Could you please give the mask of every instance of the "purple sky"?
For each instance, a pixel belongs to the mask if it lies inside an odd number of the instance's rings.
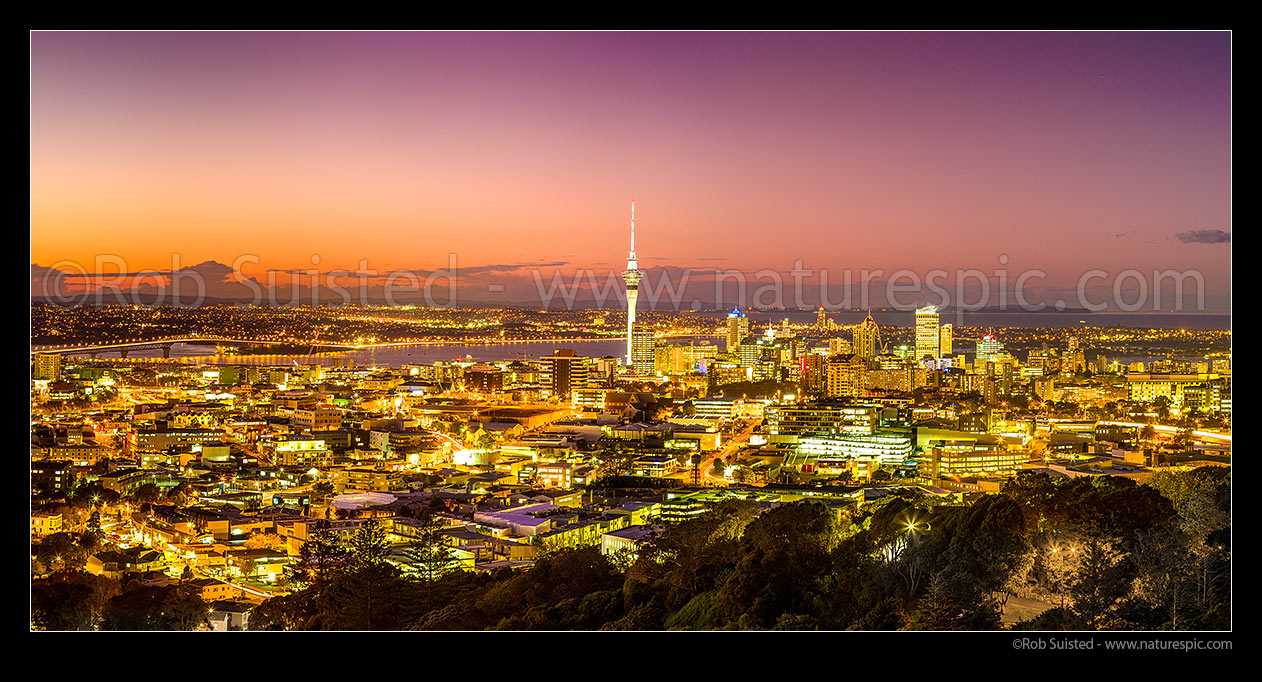
[[[32,262],[47,266],[66,258],[89,267],[100,254],[115,254],[133,271],[212,260],[230,264],[245,253],[258,256],[244,271],[256,276],[271,268],[340,268],[439,268],[456,252],[462,266],[564,262],[567,268],[620,268],[626,252],[627,203],[635,197],[640,265],[789,270],[799,258],[806,268],[979,269],[1044,269],[1048,285],[1070,287],[1088,270],[1198,269],[1211,295],[1225,300],[1230,288],[1230,241],[1175,235],[1231,230],[1230,35],[1225,33],[210,33],[34,33],[32,44],[31,127]]]

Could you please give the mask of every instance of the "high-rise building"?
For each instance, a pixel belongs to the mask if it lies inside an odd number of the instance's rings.
[[[552,396],[564,400],[569,399],[575,389],[587,387],[589,380],[589,358],[577,355],[574,350],[557,349],[552,356],[540,358],[544,369],[541,378],[543,385],[546,386]],[[650,371],[651,369],[651,346],[650,348]]]
[[[953,352],[953,325],[949,323],[941,326],[940,331],[939,357],[947,357]]]
[[[33,378],[37,380],[56,380],[60,378],[62,363],[62,356],[59,354],[44,354],[42,353],[35,356]]]
[[[645,376],[650,376],[654,374],[654,331],[652,327],[639,323],[631,332],[631,367],[636,375]]]
[[[862,358],[853,354],[831,356],[828,360],[826,371],[826,395],[832,397],[857,397],[861,395],[865,384],[866,364]]]
[[[821,305],[817,312],[817,316],[816,329],[821,332],[826,330],[828,325],[825,315],[825,309]]]
[[[636,305],[638,297],[638,284],[643,274],[638,269],[634,240],[634,201],[631,202],[631,241],[630,250],[627,262],[627,269],[622,275],[626,285],[627,313],[627,344],[626,361],[628,366],[634,366],[634,334]],[[650,340],[649,350],[649,370],[651,374],[652,366],[652,349]]]
[[[749,321],[745,313],[741,312],[738,308],[734,308],[727,316],[727,331],[726,344],[725,348],[728,353],[738,353],[742,338],[749,334]]]
[[[940,345],[939,316],[937,306],[931,305],[915,310],[915,359],[918,363],[923,361],[927,356],[935,360],[940,357]]]
[[[865,359],[872,359],[876,357],[879,351],[879,328],[870,314],[855,329],[853,335],[853,349],[854,353]]]
[[[986,361],[991,360],[1001,352],[1003,348],[1003,344],[997,340],[993,334],[984,335],[977,343],[976,352],[976,360],[983,363]]]

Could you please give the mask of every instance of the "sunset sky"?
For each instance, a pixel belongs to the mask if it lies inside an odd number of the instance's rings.
[[[640,265],[789,270],[799,258],[807,268],[996,268],[1003,253],[1010,269],[1041,268],[1052,282],[1070,286],[1087,269],[1200,269],[1213,295],[1229,295],[1231,212],[1231,35],[1211,33],[36,33],[31,36],[31,262],[45,267],[67,259],[90,267],[99,254],[115,254],[133,271],[170,269],[174,252],[182,265],[258,256],[248,274],[288,268],[441,268],[455,252],[462,267],[500,266],[506,275],[536,262],[619,270],[626,255],[629,200],[636,198]]]

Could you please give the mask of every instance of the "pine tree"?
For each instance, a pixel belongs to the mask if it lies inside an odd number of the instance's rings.
[[[382,564],[389,552],[384,527],[375,519],[370,518],[361,525],[351,542],[351,551],[353,568],[357,569],[369,566],[376,566]]]
[[[422,580],[429,581],[435,580],[454,569],[459,561],[451,556],[444,532],[444,525],[435,517],[427,513],[421,516],[417,537],[410,542],[410,555],[417,566]]]
[[[311,527],[308,538],[301,547],[295,567],[298,581],[309,584],[317,591],[323,589],[333,577],[342,571],[347,565],[349,556],[345,549],[340,546],[330,529],[328,520],[321,520]]]

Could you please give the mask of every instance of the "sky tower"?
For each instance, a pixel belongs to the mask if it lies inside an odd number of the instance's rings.
[[[638,293],[638,284],[642,276],[638,268],[635,246],[634,199],[631,203],[631,242],[626,271],[621,274],[626,284],[627,316],[627,347],[626,360],[628,368],[633,365],[633,345],[635,316]]]

